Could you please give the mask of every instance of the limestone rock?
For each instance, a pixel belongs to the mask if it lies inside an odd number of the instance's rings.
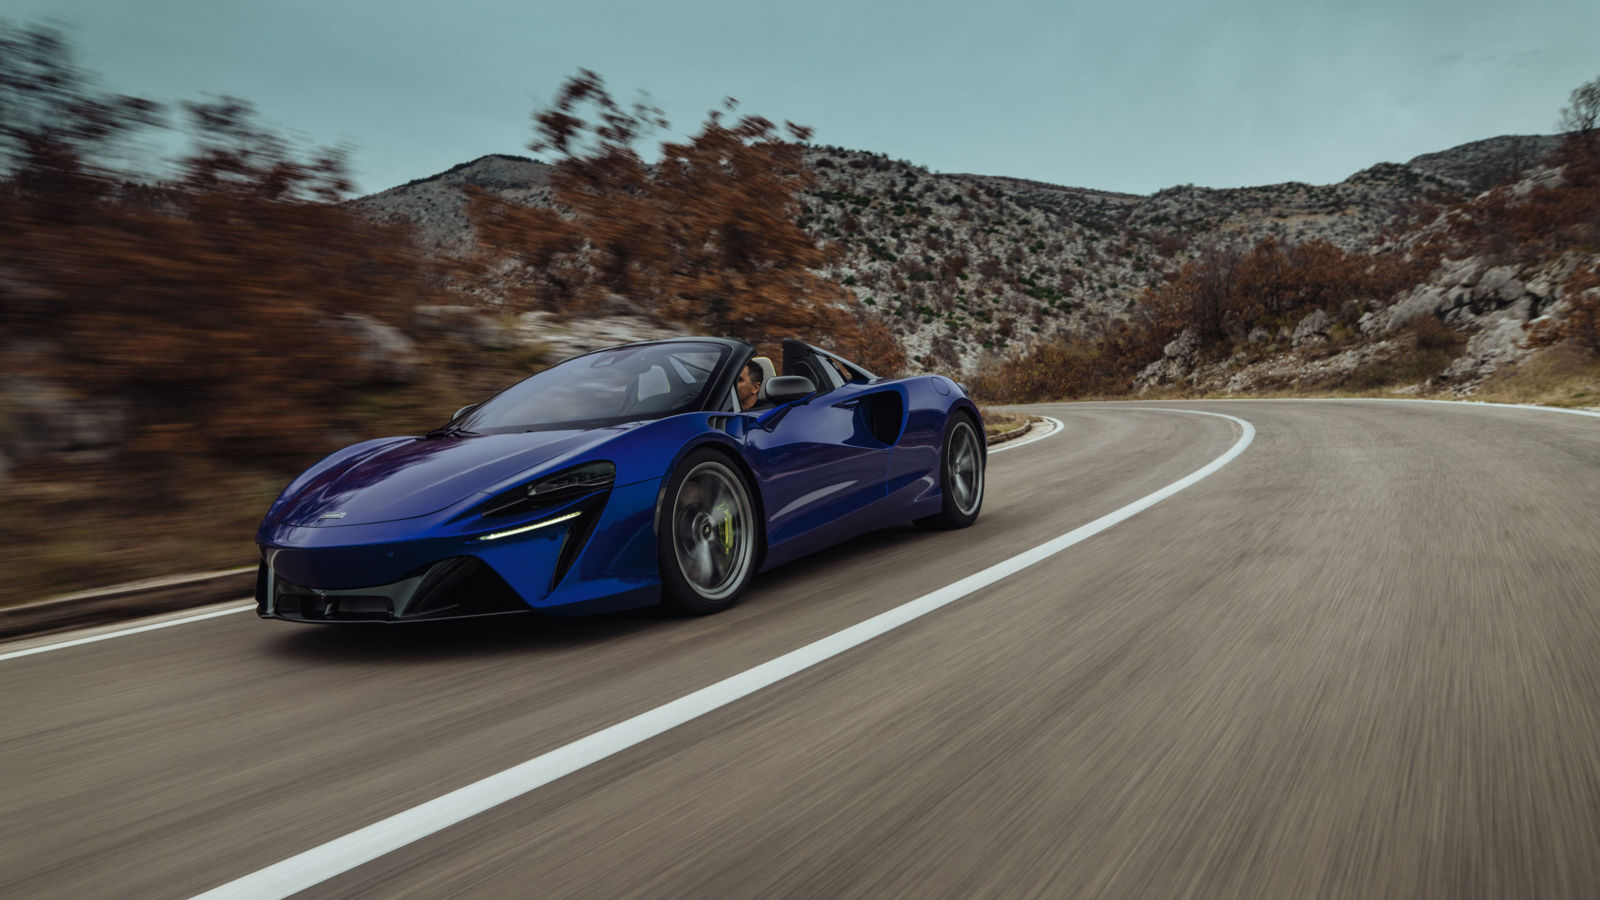
[[[517,320],[516,333],[522,341],[542,343],[548,348],[548,356],[559,359],[618,344],[680,336],[684,334],[681,329],[638,316],[615,316],[561,319],[547,312],[529,312],[521,315]]]
[[[1509,304],[1522,298],[1526,293],[1526,287],[1516,276],[1517,266],[1502,266],[1487,270],[1477,284],[1474,293],[1478,297],[1491,301],[1497,301],[1497,305]]]
[[[1524,327],[1528,320],[1532,307],[1531,299],[1525,297],[1510,306],[1481,317],[1478,331],[1470,338],[1463,354],[1451,363],[1443,373],[1446,378],[1454,382],[1474,384],[1508,363],[1519,360],[1531,351],[1523,346],[1526,335]]]
[[[1419,286],[1389,309],[1384,328],[1385,332],[1393,332],[1411,320],[1423,315],[1434,315],[1450,308],[1449,299],[1444,288],[1436,284],[1425,284]]]
[[[499,326],[494,320],[471,307],[462,305],[425,305],[417,307],[415,311],[419,325],[431,337],[435,335],[460,340],[480,349],[500,350],[511,349],[519,345],[518,336],[510,330]]]
[[[356,338],[361,345],[358,358],[373,364],[374,378],[382,382],[409,383],[416,380],[421,361],[413,341],[401,330],[363,314],[344,314],[333,321],[333,325]]]
[[[1470,287],[1476,284],[1484,269],[1483,262],[1474,256],[1461,259],[1446,259],[1441,262],[1435,283],[1445,288],[1456,287]]]
[[[0,408],[5,411],[5,428],[0,431],[0,453],[10,460],[23,461],[43,454],[70,453],[82,457],[97,458],[115,453],[125,441],[128,415],[124,407],[116,400],[103,396],[84,396],[57,382],[31,375],[13,375],[0,380]]]
[[[1186,365],[1192,364],[1196,357],[1198,350],[1198,339],[1192,329],[1185,329],[1179,336],[1165,346],[1163,350],[1165,358],[1178,361]]]
[[[1176,359],[1165,358],[1148,364],[1134,378],[1134,388],[1143,391],[1161,384],[1175,382],[1185,376],[1189,369]]]
[[[1292,346],[1296,348],[1325,341],[1331,324],[1331,319],[1324,310],[1315,310],[1300,320],[1294,330],[1292,337]]]

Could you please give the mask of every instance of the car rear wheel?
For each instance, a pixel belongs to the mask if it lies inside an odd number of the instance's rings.
[[[943,497],[943,508],[936,514],[916,520],[917,526],[933,529],[951,529],[968,527],[977,519],[983,501],[986,461],[978,428],[969,415],[958,413],[952,415],[947,425],[940,465],[940,484]]]
[[[739,470],[724,456],[709,449],[690,454],[672,475],[663,499],[663,513],[658,531],[658,561],[662,579],[664,604],[676,612],[693,615],[711,614],[733,606],[754,573],[759,533],[748,486]]]

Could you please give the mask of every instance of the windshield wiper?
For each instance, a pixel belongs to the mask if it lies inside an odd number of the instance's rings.
[[[446,426],[427,432],[424,436],[425,439],[438,439],[462,436],[473,433],[467,431],[460,426],[455,424],[447,424]]]

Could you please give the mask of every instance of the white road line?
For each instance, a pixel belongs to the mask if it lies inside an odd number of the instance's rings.
[[[1230,449],[1199,470],[1105,516],[940,589],[784,655],[515,766],[208,891],[201,898],[283,898],[313,886],[497,806],[751,694],[864,643],[1042,561],[1113,526],[1204,479],[1240,455],[1251,444],[1256,431],[1248,421],[1223,414],[1189,410],[1159,410],[1223,418],[1237,424],[1243,432]]]
[[[1454,401],[1423,399],[1419,398],[1412,399],[1403,398],[1372,398],[1386,402],[1410,402],[1431,403],[1467,407],[1482,406],[1534,410],[1600,418],[1600,412],[1583,409],[1577,409],[1527,404],[1511,404],[1476,401]]]
[[[1339,403],[1362,402],[1399,403],[1419,403],[1443,405],[1466,409],[1481,408],[1495,408],[1520,409],[1600,418],[1600,412],[1588,410],[1529,404],[1515,404],[1465,400],[1446,400],[1426,398],[1335,397],[1279,398],[1209,398],[1178,401],[1196,403]],[[1093,405],[1135,408],[1130,405],[1142,401],[1054,401],[1025,405],[1036,406],[1062,406]]]
[[[0,652],[0,661],[83,645],[123,636],[137,634],[253,609],[254,604],[242,606],[174,619],[159,621],[88,636],[58,641],[8,652]],[[1052,436],[1061,432],[1063,425],[1059,420],[1049,417],[1042,417],[1052,424],[1052,428],[1037,435],[1030,435],[988,451],[990,455],[1029,444]],[[209,574],[200,577],[213,577]]]
[[[113,638],[152,631],[254,609],[254,603],[173,619],[168,619],[108,632],[0,653],[1,661],[108,640]]]

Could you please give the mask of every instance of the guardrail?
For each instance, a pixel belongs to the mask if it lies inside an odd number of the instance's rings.
[[[135,582],[59,596],[33,603],[0,608],[0,639],[94,625],[191,608],[248,596],[253,593],[257,566],[251,566]]]

